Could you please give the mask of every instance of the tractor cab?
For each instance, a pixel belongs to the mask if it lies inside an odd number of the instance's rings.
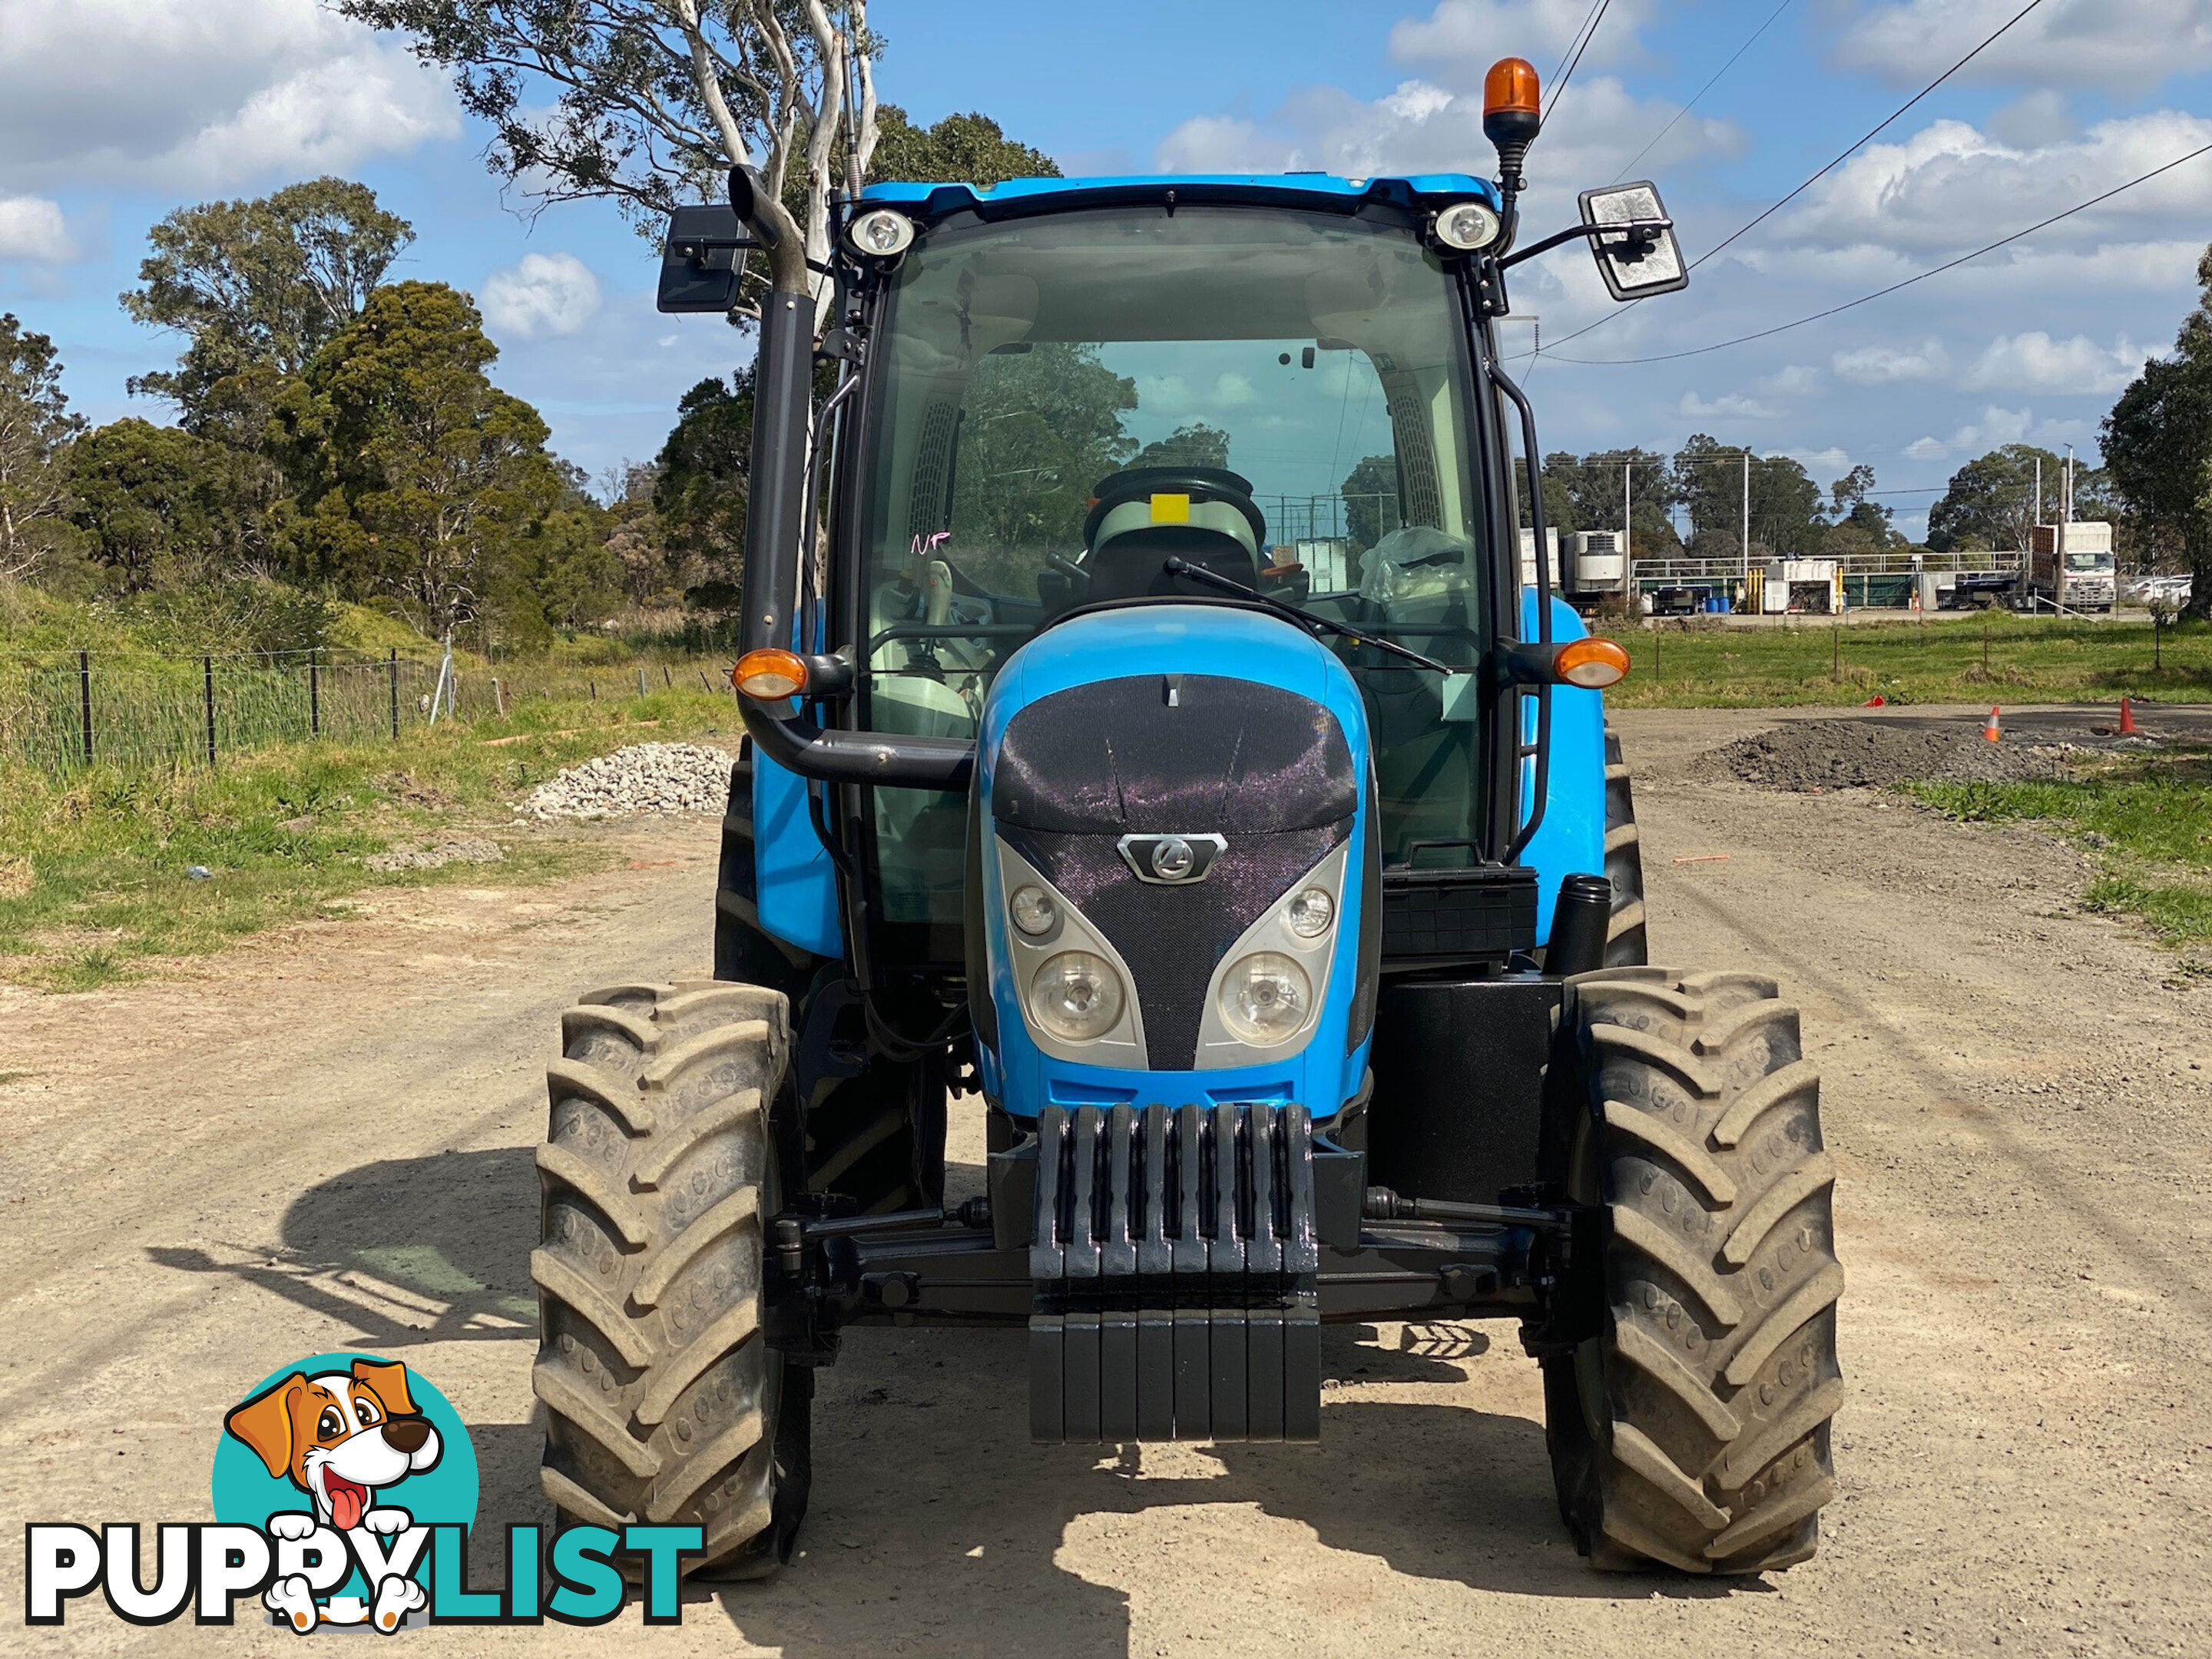
[[[1370,184],[1291,179],[1184,180],[1170,190],[1152,182],[1025,181],[993,191],[880,186],[862,198],[857,216],[915,215],[912,241],[848,292],[848,315],[866,340],[867,373],[846,430],[853,452],[826,605],[865,610],[823,635],[857,642],[855,722],[867,731],[973,738],[997,674],[1037,634],[1107,606],[1286,605],[1319,627],[1344,623],[1411,646],[1427,660],[1472,672],[1514,600],[1477,552],[1511,542],[1511,472],[1496,408],[1484,409],[1462,274],[1423,228],[1445,196],[1494,206],[1491,187],[1471,179]],[[1384,713],[1376,763],[1386,861],[1405,862],[1413,840],[1455,843],[1461,865],[1488,838],[1502,780],[1486,772],[1477,690],[1456,720],[1443,718],[1446,672],[1328,635],[1363,696]],[[965,793],[921,805],[880,793],[870,821],[886,924],[953,924],[960,914]]]

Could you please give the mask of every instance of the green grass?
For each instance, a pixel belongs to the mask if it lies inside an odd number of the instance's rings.
[[[734,748],[738,720],[730,697],[663,689],[641,700],[618,701],[533,701],[506,720],[484,718],[409,731],[400,741],[286,744],[203,765],[127,772],[96,767],[58,781],[34,768],[0,766],[0,977],[56,991],[87,990],[143,974],[167,958],[205,954],[270,927],[324,913],[331,901],[364,889],[456,882],[509,885],[539,881],[587,866],[600,857],[590,836],[549,839],[508,830],[512,805],[563,767],[633,742],[702,738]],[[362,861],[395,842],[462,828],[488,836],[507,849],[504,862],[379,875]],[[207,880],[187,876],[195,865],[212,872]]]
[[[1878,694],[1893,704],[1947,702],[2021,704],[2115,700],[2123,694],[2173,701],[2212,700],[2212,628],[2201,623],[2166,630],[2155,648],[2148,621],[2076,622],[1993,613],[1936,620],[1832,626],[1812,618],[1790,627],[1622,629],[1618,635],[1632,653],[1633,672],[1607,700],[1622,707],[1754,707],[1863,704]]]
[[[2104,763],[2084,777],[2069,781],[1924,783],[1909,786],[1907,792],[1958,821],[1971,823],[2031,821],[2050,824],[2094,854],[2102,867],[2084,895],[2088,908],[2139,916],[2168,945],[2194,952],[2212,945],[2212,750],[2133,756]]]

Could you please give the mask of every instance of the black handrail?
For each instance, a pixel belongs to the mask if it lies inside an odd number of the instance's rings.
[[[1522,424],[1536,571],[1538,644],[1552,644],[1551,592],[1538,441],[1533,408],[1523,392],[1494,360],[1487,366],[1491,380],[1518,410]],[[1531,811],[1507,849],[1504,862],[1514,863],[1540,827],[1547,812],[1551,728],[1551,686],[1547,681],[1534,687],[1538,709]],[[1519,743],[1520,722],[1517,707],[1514,717],[1516,743]],[[1516,580],[1512,603],[1518,612],[1519,589]],[[1517,548],[1512,563],[1517,578]],[[1518,791],[1518,763],[1514,783]]]

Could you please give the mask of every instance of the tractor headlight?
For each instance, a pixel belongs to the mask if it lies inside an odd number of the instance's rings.
[[[1325,933],[1333,922],[1335,907],[1334,899],[1327,890],[1318,887],[1310,887],[1296,896],[1286,907],[1285,921],[1291,933],[1301,939],[1315,939]]]
[[[1041,937],[1050,931],[1058,918],[1058,909],[1052,898],[1042,887],[1032,884],[1020,887],[1012,894],[1008,904],[1010,916],[1015,927],[1029,937]]]
[[[858,215],[850,223],[847,239],[856,252],[870,257],[888,258],[902,252],[914,241],[917,229],[913,221],[902,214],[880,207]]]
[[[1264,1048],[1278,1046],[1298,1032],[1312,1014],[1312,992],[1306,972],[1290,956],[1261,951],[1231,964],[1223,980],[1218,998],[1220,1016],[1231,1032],[1246,1043]]]
[[[1036,971],[1030,981],[1028,1001],[1032,1017],[1044,1030],[1062,1041],[1076,1042],[1093,1041],[1108,1034],[1120,1020],[1125,998],[1120,978],[1110,963],[1090,951],[1071,951],[1051,957]]]
[[[1437,240],[1448,247],[1462,252],[1476,252],[1492,244],[1500,232],[1499,216],[1484,203],[1471,200],[1452,204],[1437,213],[1433,231]]]

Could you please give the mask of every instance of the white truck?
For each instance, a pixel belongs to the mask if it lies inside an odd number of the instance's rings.
[[[2026,602],[2029,609],[2049,607],[2082,611],[2112,611],[2116,596],[2116,567],[2112,527],[2108,522],[2076,520],[2065,523],[2033,526]]]

